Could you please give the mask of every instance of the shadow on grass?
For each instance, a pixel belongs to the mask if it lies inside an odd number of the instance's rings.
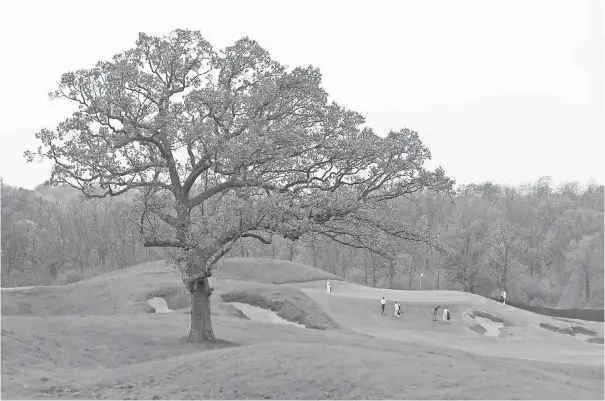
[[[184,336],[178,339],[178,343],[193,348],[197,351],[206,351],[217,350],[227,348],[243,346],[240,343],[232,341],[225,340],[218,338],[213,342],[209,342],[193,343],[188,341],[188,336]]]

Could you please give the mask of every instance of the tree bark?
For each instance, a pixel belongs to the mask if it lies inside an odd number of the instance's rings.
[[[373,260],[372,261],[372,285],[375,289],[376,285],[376,266]]]
[[[440,290],[440,276],[441,258],[441,252],[439,255],[439,258],[437,262],[437,290]]]
[[[414,246],[414,250],[412,256],[409,272],[408,290],[412,290],[412,284],[416,269],[415,266],[415,261],[417,246]]]
[[[211,319],[210,298],[213,290],[209,285],[209,281],[206,277],[203,282],[199,282],[191,288],[191,327],[188,339],[189,342],[212,342],[216,340],[212,327]]]
[[[394,289],[394,285],[395,269],[395,262],[392,260],[391,259],[389,266],[389,275],[388,277],[389,281],[388,283],[389,289]]]
[[[590,301],[591,297],[590,290],[590,271],[589,267],[586,267],[585,270],[585,300],[586,302]]]

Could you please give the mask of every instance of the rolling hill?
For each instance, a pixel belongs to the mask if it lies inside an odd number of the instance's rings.
[[[215,290],[212,300],[213,323],[218,342],[211,344],[188,344],[183,339],[189,328],[188,297],[178,273],[160,262],[148,263],[63,286],[2,290],[2,397],[14,399],[141,399],[283,399],[403,399],[603,399],[603,323],[560,319],[501,305],[489,299],[455,291],[403,291],[376,289],[350,283],[308,266],[280,260],[227,258],[210,281]],[[244,302],[307,328],[251,320],[232,303]],[[432,321],[432,306],[436,304],[451,311],[450,323]],[[146,301],[157,296],[165,299],[172,313],[158,314]],[[404,308],[400,319],[394,316],[392,306],[398,300]],[[384,296],[388,300],[385,315],[380,314],[379,299]],[[325,279],[333,278],[333,293],[325,293]]]

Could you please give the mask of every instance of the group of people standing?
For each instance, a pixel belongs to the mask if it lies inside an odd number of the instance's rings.
[[[402,308],[400,302],[394,302],[394,312],[396,317],[399,318],[402,312]],[[450,322],[450,312],[446,307],[443,311],[443,322]],[[433,321],[438,321],[438,318],[437,318],[440,307],[441,306],[437,305],[433,309]],[[381,314],[385,314],[386,301],[384,297],[382,297],[381,302]]]
[[[446,307],[443,311],[443,318],[442,316],[443,322],[449,322],[450,320],[450,313],[448,309]],[[440,308],[440,305],[436,305],[433,309],[433,321],[438,321],[438,312]]]
[[[398,302],[394,302],[394,312],[396,317],[399,318],[402,312],[401,304]],[[446,307],[443,311],[442,322],[450,322],[450,312]],[[440,304],[433,307],[433,321],[438,321],[438,312],[440,308]],[[381,314],[384,314],[385,312],[386,301],[384,297],[382,297],[381,302]],[[500,294],[501,296],[501,301],[503,305],[506,305],[506,291],[502,291]],[[331,294],[332,287],[330,278],[327,281],[327,292]]]
[[[401,317],[402,309],[401,304],[398,302],[394,302],[394,313],[397,318]],[[450,322],[450,312],[446,307],[443,311],[443,322]],[[433,321],[438,321],[438,312],[440,308],[440,305],[436,305],[433,309]],[[386,301],[384,297],[382,297],[381,302],[381,314],[385,314]],[[331,279],[328,279],[326,285],[327,293],[331,293],[332,289]],[[502,297],[504,304],[506,297],[504,291]]]
[[[394,312],[396,317],[399,318],[399,317],[401,313],[401,305],[399,302],[395,302],[394,305]],[[381,300],[381,314],[384,314],[385,312],[386,301],[384,297]]]

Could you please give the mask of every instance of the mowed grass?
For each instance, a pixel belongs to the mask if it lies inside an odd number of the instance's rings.
[[[212,300],[214,330],[220,341],[213,344],[189,344],[183,340],[189,329],[188,299],[179,274],[160,262],[142,265],[61,287],[21,292],[2,292],[2,398],[14,399],[447,399],[603,399],[603,367],[574,358],[563,363],[554,358],[549,362],[527,358],[489,355],[485,350],[532,347],[534,357],[550,351],[548,346],[536,347],[538,340],[548,344],[570,345],[569,352],[602,355],[604,346],[557,338],[565,336],[542,329],[533,330],[544,338],[529,342],[521,336],[508,343],[498,338],[488,338],[471,332],[458,322],[448,325],[430,321],[431,295],[389,292],[389,298],[404,303],[404,316],[397,321],[390,308],[388,316],[381,316],[372,290],[339,281],[334,294],[325,294],[325,272],[294,263],[283,262],[284,269],[292,276],[292,282],[279,269],[281,261],[234,259],[228,261],[210,281],[215,290]],[[468,308],[482,309],[510,320],[519,327],[530,323],[534,315],[472,302],[472,297],[446,292],[437,294],[438,301],[457,301],[449,306],[455,318]],[[285,319],[305,324],[318,330],[244,320],[227,301],[245,302],[273,310]],[[179,310],[171,314],[151,314],[146,300],[153,296],[166,297],[170,308]],[[305,282],[310,285],[289,285]]]
[[[476,296],[464,296],[451,292],[426,292],[423,296],[416,291],[396,291],[386,292],[380,289],[362,288],[353,284],[335,286],[335,292],[327,294],[320,284],[316,282],[316,286],[307,285],[301,290],[308,296],[329,316],[341,327],[357,332],[382,338],[403,341],[419,341],[423,343],[462,349],[485,356],[527,359],[536,359],[545,361],[589,364],[603,367],[604,349],[602,345],[589,343],[541,328],[540,324],[544,322],[559,326],[570,325],[554,318],[510,307]],[[472,327],[464,316],[465,312],[482,311],[506,322],[506,327],[502,338],[492,338],[472,332]],[[595,322],[583,322],[585,328],[597,332],[596,336],[603,336],[603,324]],[[438,302],[429,302],[434,293],[441,307],[437,322],[432,321],[432,308]],[[400,301],[402,305],[402,313],[399,319],[394,316],[393,301]],[[448,323],[441,323],[443,308],[448,308],[453,319]],[[380,298],[384,293],[387,300],[385,315],[380,314]]]
[[[151,311],[146,300],[159,294],[167,298],[168,305],[173,309],[185,308],[190,303],[189,296],[182,282],[179,272],[165,265],[164,261],[157,261],[140,265],[126,269],[105,274],[64,286],[40,287],[22,290],[2,290],[1,297],[2,303],[1,308],[2,316],[41,316],[122,314],[143,313]]]
[[[242,302],[276,312],[278,316],[289,321],[305,325],[307,328],[316,329],[339,328],[339,325],[318,306],[318,304],[314,301],[301,290],[294,288],[264,284],[239,282],[220,282],[217,286],[217,293],[224,302]]]
[[[321,331],[261,323],[226,317],[215,317],[216,334],[223,340],[214,346],[184,343],[176,333],[186,332],[189,322],[185,314],[160,315],[29,318],[4,317],[2,343],[2,397],[13,399],[150,399],[155,397],[162,399],[327,399],[399,399],[403,398],[424,399],[572,399],[598,399],[602,391],[603,370],[579,365],[566,365],[502,358],[488,358],[457,350],[380,339],[332,330]]]
[[[229,258],[222,261],[219,267],[213,275],[214,278],[253,282],[260,283],[277,284],[306,282],[331,279],[334,280],[342,280],[339,276],[299,263],[275,259],[255,258]]]

